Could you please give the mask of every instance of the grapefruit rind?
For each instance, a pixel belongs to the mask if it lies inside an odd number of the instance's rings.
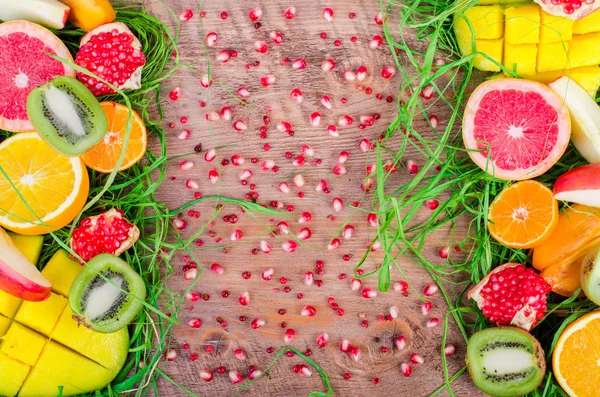
[[[478,166],[492,176],[504,180],[525,180],[534,178],[544,173],[554,165],[565,152],[569,144],[571,125],[569,112],[563,102],[548,86],[532,81],[516,79],[495,79],[483,83],[474,90],[466,106],[462,126],[464,143],[470,157]],[[497,91],[514,90],[525,92],[533,91],[541,95],[548,105],[552,106],[558,114],[558,134],[556,143],[547,157],[534,167],[524,168],[518,168],[514,170],[508,170],[497,167],[491,158],[482,155],[474,135],[475,127],[474,119],[482,99],[488,92]]]
[[[49,30],[37,24],[28,21],[18,20],[6,22],[0,24],[0,37],[6,36],[13,33],[22,33],[40,40],[54,51],[56,55],[73,63],[73,59],[67,48],[61,40]],[[2,109],[0,109],[0,128],[12,132],[28,132],[35,130],[29,119],[9,119],[2,116]],[[76,73],[69,65],[63,64],[65,76],[75,77]],[[5,81],[0,83],[0,95],[6,95],[5,89],[11,85]],[[32,55],[29,60],[32,64],[36,62],[36,58]],[[49,80],[55,76],[47,76]],[[26,87],[32,90],[36,87]]]

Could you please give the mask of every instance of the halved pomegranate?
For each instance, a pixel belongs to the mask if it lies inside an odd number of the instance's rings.
[[[102,25],[90,31],[81,39],[79,52],[77,53],[75,63],[93,73],[102,79],[122,90],[130,89],[135,90],[141,88],[141,79],[142,69],[146,62],[140,42],[126,25],[120,22]],[[109,86],[94,78],[78,71],[77,78],[83,83],[97,96],[116,93]]]
[[[546,300],[551,287],[532,269],[516,263],[507,263],[496,268],[491,272],[473,288],[468,292],[468,298],[474,300],[490,322],[500,325],[514,325],[528,331],[543,317],[547,309]]]
[[[125,218],[122,211],[114,208],[102,214],[86,218],[81,221],[79,227],[74,230],[70,243],[71,249],[86,261],[101,253],[110,253],[118,256],[133,246],[139,237],[140,233],[139,229]]]
[[[557,16],[562,16],[570,19],[577,20],[582,18],[590,14],[600,8],[600,0],[533,0],[543,8],[543,10],[549,14]]]

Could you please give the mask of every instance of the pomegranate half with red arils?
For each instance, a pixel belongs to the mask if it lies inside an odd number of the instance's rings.
[[[546,301],[547,295],[551,290],[551,286],[547,283],[532,269],[516,263],[508,263],[498,267],[491,272],[472,289],[468,292],[468,297],[474,300],[490,322],[500,325],[513,325],[528,331],[542,319],[547,309]]]
[[[140,232],[138,228],[125,219],[122,211],[117,209],[112,209],[100,215],[84,218],[80,223],[79,227],[74,230],[70,242],[71,249],[86,261],[102,253],[110,253],[118,256],[133,246],[139,237]]]
[[[565,17],[569,19],[576,20],[580,19],[596,11],[600,6],[600,0],[533,0],[540,5],[545,12],[552,15]]]
[[[142,69],[146,62],[140,42],[126,25],[120,22],[104,24],[90,31],[81,39],[79,51],[76,56],[75,63],[122,90],[137,89],[141,88],[141,77]],[[95,96],[114,94],[114,90],[100,81],[81,72],[77,72],[77,78],[89,88]]]

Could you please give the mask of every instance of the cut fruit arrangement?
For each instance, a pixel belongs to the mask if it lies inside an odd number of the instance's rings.
[[[162,44],[165,48],[153,55],[152,63],[159,57],[161,66],[150,74],[155,81],[162,75],[166,59],[174,49],[173,43],[164,44],[169,31],[166,26],[143,11],[120,10],[122,23],[109,0],[0,0],[0,130],[2,139],[0,146],[0,396],[67,396],[101,391],[115,379],[130,356],[130,346],[148,345],[138,336],[130,342],[128,325],[140,321],[146,300],[148,281],[138,273],[145,264],[130,250],[127,256],[135,265],[135,269],[119,256],[134,246],[142,234],[138,228],[139,217],[130,222],[124,214],[144,212],[144,205],[155,205],[154,198],[128,202],[123,209],[110,208],[110,202],[96,195],[104,187],[117,196],[147,186],[139,180],[132,183],[124,171],[133,168],[137,174],[146,175],[139,164],[147,149],[147,129],[144,121],[132,108],[116,102],[117,96],[100,103],[97,96],[119,92],[141,109],[140,102],[124,91],[143,88],[148,92],[158,90],[158,82],[143,86],[142,73],[147,60],[142,52],[142,44],[127,24],[128,20],[150,45]],[[123,391],[135,385],[148,371],[141,363],[138,369],[126,366],[117,389]],[[65,29],[65,44],[47,28]],[[132,369],[135,374],[130,382],[121,382]],[[126,188],[111,189],[112,178]],[[74,64],[90,73],[75,72]]]
[[[500,180],[509,181],[489,205],[486,218],[488,232],[497,242],[533,266],[509,262],[492,270],[468,294],[488,321],[497,325],[475,333],[468,342],[467,363],[473,382],[483,391],[494,396],[519,396],[535,392],[544,379],[546,362],[541,345],[529,332],[536,332],[535,327],[544,322],[550,302],[556,307],[567,297],[572,303],[585,298],[600,306],[600,273],[596,265],[600,259],[600,109],[594,99],[600,85],[600,12],[595,12],[600,5],[597,1],[536,0],[537,4],[526,2],[483,0],[453,14],[453,28],[459,50],[477,70],[504,73],[492,76],[473,91],[466,105],[462,128],[463,143],[473,162],[485,172],[491,183]],[[553,375],[566,394],[572,397],[596,396],[600,383],[600,349],[598,313],[570,317],[551,343]],[[574,164],[558,177],[551,170],[559,161],[564,164]],[[589,164],[582,165],[573,149],[563,157],[570,143]],[[511,72],[526,79],[503,78],[513,76]],[[520,255],[519,249],[532,249]]]

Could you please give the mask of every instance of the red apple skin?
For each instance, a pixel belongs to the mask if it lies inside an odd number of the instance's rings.
[[[16,297],[29,301],[39,302],[49,298],[51,294],[51,287],[44,287],[30,280],[13,270],[12,268],[2,261],[0,261],[0,289]]]
[[[575,168],[565,173],[558,178],[554,186],[554,195],[568,191],[600,190],[600,163],[593,164],[590,164]]]

